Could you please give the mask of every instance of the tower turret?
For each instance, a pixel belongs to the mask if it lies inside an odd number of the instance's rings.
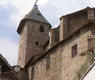
[[[24,67],[31,58],[31,57],[40,56],[44,51],[44,45],[48,42],[49,38],[49,31],[51,27],[51,25],[49,23],[41,13],[38,8],[38,5],[35,3],[32,10],[22,19],[18,27],[17,31],[20,36],[19,46],[18,57],[18,65],[21,65],[19,66]]]

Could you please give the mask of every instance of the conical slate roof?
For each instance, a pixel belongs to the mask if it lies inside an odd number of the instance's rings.
[[[33,8],[25,17],[25,19],[29,19],[42,22],[47,23],[49,23],[41,13],[38,9],[38,5],[36,3]]]
[[[45,23],[50,25],[51,28],[51,25],[49,23],[41,13],[38,8],[38,5],[36,4],[34,4],[33,8],[21,21],[18,27],[17,31],[20,35],[21,30],[26,22],[26,21],[31,20]]]

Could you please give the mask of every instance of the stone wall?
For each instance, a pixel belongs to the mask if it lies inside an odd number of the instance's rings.
[[[28,28],[27,39],[27,43],[26,56],[26,63],[30,60],[31,56],[37,56],[41,55],[44,51],[44,45],[48,42],[49,38],[49,25],[47,24],[36,22],[29,22],[28,24]],[[43,25],[44,30],[42,33],[40,30],[40,25]]]
[[[59,42],[59,35],[60,37],[59,32],[59,28],[60,27],[51,29],[50,34],[50,44],[49,42],[50,46],[52,46],[57,43]]]
[[[58,35],[60,36],[60,42],[45,52],[47,54],[45,54],[41,57],[33,64],[31,66],[29,65],[28,71],[29,75],[29,79],[32,80],[79,80],[79,78],[76,78],[75,78],[77,74],[80,78],[80,74],[79,70],[83,70],[82,69],[84,66],[85,62],[89,61],[88,60],[88,57],[83,53],[86,52],[89,48],[90,47],[91,49],[91,44],[95,41],[93,40],[88,40],[88,37],[92,35],[92,32],[95,33],[94,29],[95,29],[95,28],[91,31],[91,29],[92,29],[90,25],[83,26],[88,20],[89,19],[90,21],[90,17],[92,20],[94,16],[93,14],[93,10],[88,10],[90,11],[84,10],[85,11],[69,15],[62,18],[61,17],[60,26],[60,34],[58,34],[57,33],[57,37],[58,39]],[[30,22],[27,22],[21,34],[20,43],[19,56],[20,56],[18,61],[19,63],[19,65],[24,65],[32,58],[30,57],[40,55],[45,51],[45,47],[49,39],[49,34],[48,36],[49,29],[49,25],[47,24],[37,22],[33,22],[29,21]],[[51,33],[51,45],[56,43],[56,35],[55,33],[57,32],[59,33],[59,27],[58,30],[52,30]],[[77,56],[76,54],[73,58],[72,55],[72,46],[76,45],[77,43]],[[40,29],[40,25],[43,25],[44,27],[44,32],[42,32],[38,29]],[[94,44],[93,46],[95,46]]]
[[[25,65],[25,58],[26,50],[27,38],[27,28],[28,24],[26,23],[23,29],[20,34],[19,44],[18,57],[18,64],[22,67],[26,66]]]
[[[73,36],[73,37],[62,43],[60,43],[59,47],[58,45],[53,48],[53,49],[47,52],[47,54],[46,54],[35,62],[33,66],[28,69],[30,76],[30,80],[31,80],[31,76],[32,78],[32,80],[74,80],[75,77],[77,73],[84,64],[87,59],[88,58],[84,55],[83,57],[83,53],[88,50],[88,36],[92,35],[91,34],[91,30],[88,30],[88,28],[86,29],[82,29],[80,33],[76,35]],[[77,54],[76,56],[72,58],[72,54],[71,56],[72,52],[71,49],[73,45],[75,45],[76,43],[78,47],[77,48]],[[48,59],[48,64],[50,63],[50,66],[49,64],[47,69],[47,56],[50,56],[50,61]]]
[[[90,20],[94,20],[95,18],[95,10],[90,8],[89,10],[88,8],[88,19]]]
[[[82,33],[81,32],[80,37],[75,37],[75,39],[74,39],[62,48],[62,80],[73,80],[77,72],[85,62],[87,58],[86,56],[81,56],[82,54],[88,50],[88,36],[92,35],[91,34],[91,31],[87,31],[89,32]],[[72,46],[74,45],[77,44],[77,55],[76,56],[72,58]]]
[[[7,72],[0,75],[0,80],[18,80],[16,76],[15,75],[10,73],[11,72]]]
[[[0,80],[13,80],[13,79],[2,77],[0,77]]]
[[[33,65],[32,68],[34,65],[34,71],[33,73],[31,66],[28,71],[29,71],[30,75],[30,80],[58,80],[62,80],[62,69],[61,54],[61,49],[57,48],[59,49],[56,49],[52,51],[47,55],[45,56]],[[50,56],[50,58],[47,57]],[[32,79],[31,78],[32,76]]]
[[[21,70],[17,73],[16,74],[17,80],[29,80],[27,71],[24,69],[19,69]]]
[[[25,22],[27,23],[25,24],[23,29],[22,30],[21,34],[20,35],[20,42],[19,49],[18,60],[18,64],[22,67],[24,67],[28,62],[31,58],[33,56],[37,56],[42,55],[40,54],[44,52],[44,45],[48,42],[49,38],[49,33],[50,25],[48,24],[38,22],[34,21],[27,21],[29,22]],[[41,31],[40,29],[41,26]]]
[[[71,35],[72,33],[76,32],[79,28],[83,27],[83,24],[88,20],[87,11],[80,13],[76,13],[66,16],[64,16],[64,17],[60,19],[60,40],[64,39]]]
[[[91,8],[89,7],[85,9],[71,14],[64,16],[60,18],[60,40],[62,40],[66,38],[76,31],[77,30],[82,27],[84,26],[82,25],[86,23],[86,22],[90,20],[94,20],[95,18],[95,9],[93,8]]]

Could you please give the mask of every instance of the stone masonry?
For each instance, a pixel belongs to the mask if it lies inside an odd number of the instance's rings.
[[[38,9],[38,7],[36,3],[33,8],[30,12],[30,13],[25,16],[25,17],[21,22],[19,26],[17,31],[20,35],[20,41],[18,59],[18,64],[22,67],[23,67],[26,72],[26,76],[27,74],[29,78],[29,80],[81,80],[82,77],[89,67],[94,61],[94,56],[90,56],[93,54],[94,55],[91,51],[91,50],[94,51],[95,49],[95,44],[94,46],[95,38],[94,40],[95,30],[95,8],[92,8],[88,7],[82,10],[66,15],[61,17],[59,26],[57,28],[51,29],[51,25],[49,23],[40,12]],[[50,35],[49,37],[49,33],[50,31]]]
[[[28,62],[31,58],[32,57],[36,57],[40,55],[44,52],[44,47],[47,43],[49,40],[49,36],[50,24],[46,21],[41,22],[40,20],[43,19],[41,20],[45,20],[44,18],[39,11],[36,4],[35,6],[34,4],[34,7],[30,13],[25,16],[26,22],[27,23],[24,23],[24,18],[22,21],[21,25],[20,26],[19,24],[18,31],[20,28],[23,29],[17,32],[20,34],[20,42],[19,49],[18,60],[18,64],[22,67],[24,67]],[[33,17],[32,19],[30,18]],[[27,16],[27,20],[26,18]],[[35,20],[36,18],[36,22]],[[24,24],[23,26],[22,24],[23,24]]]
[[[39,10],[38,7],[37,3],[35,3],[32,10],[22,19],[18,27],[17,31],[20,36],[19,42],[18,61],[18,65],[12,66],[9,65],[2,55],[0,55],[0,80],[81,80],[82,78],[89,68],[95,61],[95,8],[92,8],[88,7],[79,11],[69,14],[65,15],[60,18],[60,23],[57,28],[51,28],[51,25],[42,14]]]

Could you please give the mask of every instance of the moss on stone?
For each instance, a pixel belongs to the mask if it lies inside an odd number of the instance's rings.
[[[81,67],[76,73],[74,80],[80,80],[82,77],[87,71],[91,64],[93,64],[93,63],[95,60],[95,53],[92,51],[87,51],[86,54],[86,61],[85,62]]]

